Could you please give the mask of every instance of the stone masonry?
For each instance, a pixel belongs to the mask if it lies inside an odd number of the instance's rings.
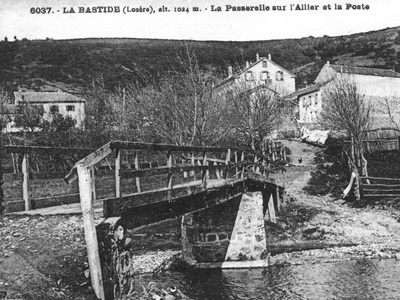
[[[266,240],[263,211],[263,198],[261,192],[255,192],[253,193],[247,193],[243,195],[239,208],[227,252],[225,257],[225,261],[252,260],[260,260],[263,252],[267,249]]]

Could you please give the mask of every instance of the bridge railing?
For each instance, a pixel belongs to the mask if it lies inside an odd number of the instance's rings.
[[[123,212],[140,206],[172,201],[227,185],[228,181],[230,185],[239,184],[244,181],[248,173],[254,173],[268,178],[270,172],[285,171],[284,167],[278,165],[271,161],[265,156],[247,148],[211,147],[183,146],[116,141],[112,141],[98,149],[76,163],[65,179],[69,183],[78,178],[79,189],[92,284],[98,298],[104,299],[104,293],[98,246],[94,218],[93,202],[95,198],[95,175],[94,168],[107,158],[114,155],[114,160],[115,193],[114,197],[103,200],[103,206],[104,218],[119,217]]]
[[[140,194],[141,199],[145,197],[144,193],[159,192],[158,199],[173,201],[174,197],[182,196],[179,191],[191,186],[198,186],[206,189],[218,184],[218,181],[238,179],[243,179],[249,170],[268,177],[271,172],[284,171],[283,167],[271,161],[265,156],[247,148],[180,146],[161,144],[139,143],[132,142],[112,141],[92,153],[77,163],[65,179],[68,183],[77,178],[77,166],[89,168],[92,177],[91,192],[94,198],[96,194],[95,174],[94,169],[104,159],[108,157],[107,161],[115,160],[113,164],[115,188],[114,196],[103,200],[105,217],[115,216],[120,212],[113,210],[113,202],[125,200],[135,207],[141,203],[135,203],[135,195]],[[129,205],[125,203],[124,208]],[[114,158],[110,158],[114,153]]]

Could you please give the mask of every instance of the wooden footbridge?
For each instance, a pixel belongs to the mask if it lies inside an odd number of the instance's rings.
[[[115,197],[102,200],[105,221],[99,226],[106,226],[110,231],[121,218],[128,220],[135,227],[206,209],[229,201],[249,191],[261,191],[267,207],[280,209],[285,202],[284,181],[285,168],[269,160],[269,158],[248,148],[178,146],[172,145],[112,141],[77,162],[65,179],[68,182],[79,179],[79,190],[92,283],[98,299],[106,299],[105,287],[107,279],[102,269],[99,251],[99,243],[94,220],[93,201],[95,197],[95,168],[101,168],[106,158],[109,162],[111,157],[115,162]],[[104,250],[104,242],[100,247],[100,252]]]

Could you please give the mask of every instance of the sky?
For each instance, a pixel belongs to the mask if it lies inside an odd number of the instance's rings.
[[[141,38],[239,41],[296,38],[311,36],[317,37],[325,35],[336,36],[400,26],[400,1],[396,0],[306,0],[302,1],[290,0],[213,0],[175,0],[171,1],[149,0],[1,0],[0,11],[0,40],[7,36],[10,41],[14,38],[43,39],[47,38],[62,39],[101,37],[118,37]],[[104,8],[97,9],[98,6],[105,7],[108,12],[103,12]]]

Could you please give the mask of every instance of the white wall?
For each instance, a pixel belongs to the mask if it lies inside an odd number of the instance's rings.
[[[261,58],[256,64],[249,69],[242,73],[236,81],[239,82],[243,82],[247,85],[253,86],[257,86],[263,83],[265,83],[282,95],[291,93],[295,91],[295,79],[292,74],[270,60],[266,58]],[[268,72],[270,80],[266,82],[262,78],[262,72]],[[246,80],[246,75],[250,70],[253,76],[253,80]],[[283,80],[277,80],[277,76],[277,72],[281,72]],[[265,61],[266,65],[262,63]],[[280,75],[278,77],[281,78]]]
[[[317,122],[318,118],[320,115],[322,108],[321,93],[320,89],[319,91],[312,92],[301,96],[299,98],[299,120],[297,121],[304,123],[313,123]]]

